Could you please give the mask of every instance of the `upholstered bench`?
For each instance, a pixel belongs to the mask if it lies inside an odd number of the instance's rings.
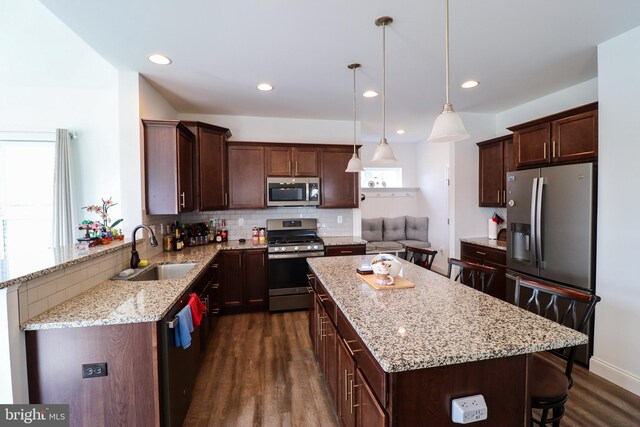
[[[411,246],[421,248],[427,248],[431,246],[428,240],[428,217],[421,217],[403,216],[392,218],[376,218],[362,219],[362,239],[367,241],[366,247],[367,253],[386,252],[394,252],[397,254],[404,251],[404,246]]]

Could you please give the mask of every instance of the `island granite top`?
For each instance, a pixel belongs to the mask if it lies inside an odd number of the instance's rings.
[[[230,241],[220,244],[213,244],[186,248],[178,252],[163,252],[149,259],[149,264],[186,263],[197,263],[185,277],[173,280],[145,281],[107,280],[79,295],[43,313],[28,320],[21,325],[22,330],[33,330],[95,326],[156,321],[161,320],[173,305],[188,288],[220,250],[266,249],[266,244],[241,243],[237,241]]]
[[[398,372],[523,354],[587,343],[588,339],[585,335],[456,282],[438,274],[401,260],[403,266],[402,277],[414,283],[416,287],[407,289],[374,290],[355,273],[356,267],[371,260],[371,256],[359,256],[308,258],[308,264],[385,372]]]

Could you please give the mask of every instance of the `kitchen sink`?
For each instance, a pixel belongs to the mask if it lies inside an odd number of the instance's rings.
[[[193,263],[176,263],[174,264],[168,264],[154,265],[148,268],[128,279],[130,281],[139,281],[162,280],[179,279],[187,275],[192,268],[197,264]]]

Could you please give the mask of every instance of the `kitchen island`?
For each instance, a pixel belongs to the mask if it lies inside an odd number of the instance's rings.
[[[344,425],[439,425],[451,425],[451,399],[482,393],[488,408],[488,419],[474,425],[530,425],[529,382],[528,373],[531,360],[531,353],[585,343],[587,336],[567,328],[404,261],[402,276],[415,284],[414,288],[377,291],[364,282],[355,272],[356,267],[371,260],[370,256],[309,259],[311,292],[315,294],[315,303],[310,318],[310,332],[314,348],[339,417]]]

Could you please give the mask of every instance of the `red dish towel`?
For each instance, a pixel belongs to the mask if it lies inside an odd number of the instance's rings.
[[[190,306],[192,315],[193,324],[194,328],[199,326],[202,320],[202,316],[206,309],[205,305],[201,302],[200,298],[193,292],[189,297],[188,305]]]

